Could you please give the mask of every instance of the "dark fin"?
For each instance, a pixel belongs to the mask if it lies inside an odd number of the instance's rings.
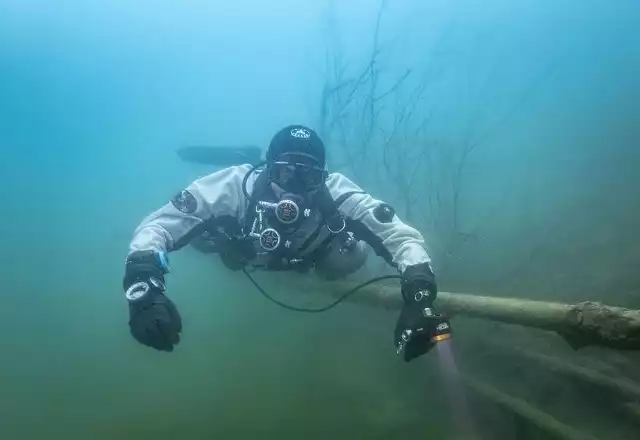
[[[201,164],[219,166],[223,167],[243,164],[246,163],[255,164],[260,162],[262,153],[259,147],[255,146],[185,146],[177,150],[177,154],[183,161]]]

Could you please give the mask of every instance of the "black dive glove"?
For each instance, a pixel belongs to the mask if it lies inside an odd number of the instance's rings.
[[[139,343],[161,351],[173,351],[175,345],[179,344],[182,327],[182,321],[176,306],[165,294],[164,274],[168,272],[168,267],[165,255],[150,251],[139,251],[131,254],[127,259],[123,285],[129,305],[129,325],[131,334]]]
[[[398,354],[403,354],[404,361],[408,362],[428,352],[438,340],[446,338],[450,333],[450,328],[447,319],[434,310],[433,303],[437,296],[437,287],[434,275],[429,265],[425,263],[407,267],[402,275],[401,290],[405,305],[403,307],[394,332],[394,340]]]

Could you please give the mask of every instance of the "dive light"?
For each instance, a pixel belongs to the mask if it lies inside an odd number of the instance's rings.
[[[451,339],[452,335],[451,327],[448,319],[444,316],[435,312],[432,308],[425,308],[422,312],[424,317],[428,319],[438,321],[438,323],[432,327],[430,338],[430,341],[434,344],[447,340]]]

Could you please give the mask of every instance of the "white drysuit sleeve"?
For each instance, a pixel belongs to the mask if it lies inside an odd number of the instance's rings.
[[[431,259],[426,249],[425,240],[419,231],[403,222],[395,214],[387,219],[380,215],[376,216],[376,209],[384,203],[364,191],[353,182],[340,173],[331,173],[327,181],[327,186],[333,198],[337,202],[340,212],[346,217],[349,229],[366,242],[382,257],[390,264],[403,273],[407,267],[426,263],[430,265]]]
[[[129,248],[129,254],[135,251],[150,250],[158,252],[171,252],[185,246],[192,238],[203,230],[207,221],[215,217],[229,216],[239,218],[243,217],[246,206],[246,200],[242,191],[242,181],[246,174],[251,168],[247,165],[229,167],[196,180],[180,192],[169,202],[144,218],[135,230]],[[248,186],[250,191],[254,179],[250,179]]]

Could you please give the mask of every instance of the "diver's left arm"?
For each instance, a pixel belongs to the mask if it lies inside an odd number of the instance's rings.
[[[341,213],[345,217],[349,230],[372,247],[376,253],[402,274],[415,275],[421,274],[435,285],[435,278],[430,265],[431,259],[426,249],[424,237],[419,231],[400,220],[391,206],[384,202],[373,197],[343,175],[334,172],[328,179],[327,186]]]
[[[395,342],[404,349],[404,358],[408,361],[425,353],[432,347],[428,340],[422,341],[418,337],[410,344],[403,343],[402,337],[405,330],[420,327],[423,311],[427,309],[431,310],[437,295],[437,284],[431,265],[431,259],[426,249],[424,237],[419,231],[400,220],[391,206],[384,202],[373,197],[343,175],[335,173],[330,175],[327,186],[339,209],[346,220],[348,229],[371,246],[377,254],[398,270],[402,276],[401,289],[405,304],[396,328],[394,338]]]

